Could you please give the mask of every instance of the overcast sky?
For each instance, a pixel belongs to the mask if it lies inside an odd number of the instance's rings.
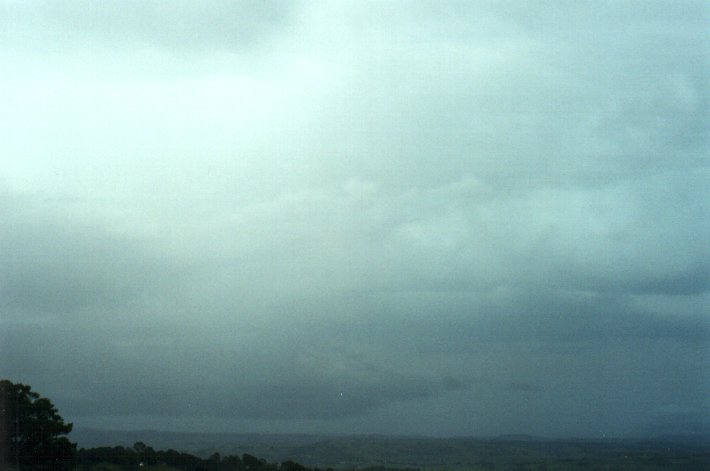
[[[404,433],[438,435],[538,434],[548,436],[633,436],[710,430],[710,27],[710,5],[707,1],[441,2],[1,1],[0,11],[0,376],[28,384],[52,400],[75,427],[254,432]]]

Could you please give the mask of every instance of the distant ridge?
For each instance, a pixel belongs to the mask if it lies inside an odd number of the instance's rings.
[[[290,460],[311,467],[343,469],[361,469],[369,467],[410,468],[460,467],[484,463],[504,463],[512,457],[528,462],[541,462],[567,460],[579,460],[589,456],[599,457],[609,463],[628,455],[646,459],[650,456],[663,458],[671,449],[696,456],[699,461],[710,457],[710,440],[705,437],[671,437],[651,439],[549,439],[523,434],[508,434],[486,438],[457,437],[437,438],[417,436],[284,434],[169,432],[151,430],[133,431],[115,431],[77,428],[71,435],[71,439],[78,442],[79,447],[118,446],[131,447],[136,442],[141,441],[157,450],[175,449],[205,458],[218,451],[222,456],[249,454],[277,463]]]
[[[537,437],[525,434],[506,434],[500,435],[494,437],[495,440],[506,441],[531,442],[536,441],[545,441],[550,439],[539,437]]]

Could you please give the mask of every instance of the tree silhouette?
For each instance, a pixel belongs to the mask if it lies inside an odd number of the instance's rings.
[[[63,436],[72,431],[72,423],[66,424],[50,400],[32,391],[30,386],[18,383],[14,384],[8,380],[0,380],[0,465],[12,464],[21,469],[65,469],[71,466],[76,446]]]

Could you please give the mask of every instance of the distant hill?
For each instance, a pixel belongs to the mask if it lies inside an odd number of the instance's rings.
[[[294,434],[181,433],[153,431],[106,431],[77,428],[71,435],[80,447],[113,446],[131,446],[139,440],[158,450],[174,449],[206,457],[217,451],[224,456],[248,453],[275,463],[291,460],[309,467],[349,469],[362,469],[371,467],[438,469],[492,469],[491,465],[505,466],[526,463],[557,463],[564,469],[574,469],[578,466],[630,464],[630,459],[641,465],[638,469],[651,469],[657,465],[682,466],[676,469],[707,469],[704,465],[710,461],[710,440],[702,437],[674,440],[668,437],[662,440],[592,440],[586,439],[564,440],[548,440],[525,435],[506,435],[494,438],[446,438],[370,436],[337,436]]]

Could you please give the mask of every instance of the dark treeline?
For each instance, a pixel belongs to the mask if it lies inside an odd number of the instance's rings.
[[[79,449],[67,436],[72,430],[72,424],[64,421],[50,400],[31,390],[30,386],[0,379],[0,471],[276,471],[322,471],[316,468],[309,468],[291,460],[296,459],[313,463],[338,463],[338,469],[358,469],[362,471],[413,471],[417,470],[378,467],[360,468],[364,465],[420,466],[439,469],[446,465],[456,469],[472,471],[564,471],[597,469],[618,470],[633,469],[655,471],[678,469],[686,471],[706,471],[710,462],[710,452],[707,439],[679,442],[618,440],[606,441],[584,440],[552,441],[520,440],[515,437],[511,440],[460,440],[390,439],[385,443],[374,438],[328,442],[316,461],[313,451],[299,456],[299,450],[293,449],[279,456],[289,456],[289,460],[273,463],[249,454],[222,456],[217,452],[205,458],[174,450],[157,450],[140,441],[131,447],[109,446]]]
[[[171,449],[167,450],[155,450],[142,442],[138,442],[131,448],[119,446],[113,447],[100,447],[88,449],[81,449],[76,452],[74,463],[78,470],[95,469],[97,465],[108,464],[117,465],[126,470],[139,469],[152,466],[171,467],[186,471],[320,471],[316,469],[310,469],[292,461],[275,464],[246,453],[241,456],[231,455],[222,457],[218,452],[205,459],[186,453]]]
[[[68,471],[130,471],[134,470],[151,471],[155,469],[189,471],[321,471],[316,468],[309,468],[290,460],[275,464],[249,454],[222,456],[217,452],[205,459],[186,453],[173,450],[156,450],[142,442],[137,442],[130,448],[119,446],[112,447],[108,446],[77,450],[76,444],[71,442],[67,436],[73,428],[71,423],[66,423],[50,400],[33,391],[30,386],[0,378],[0,471],[38,471],[45,470]],[[329,467],[326,471],[334,471]]]
[[[316,468],[309,468],[290,460],[285,461],[278,464],[269,462],[246,453],[240,456],[234,455],[222,456],[218,453],[213,453],[209,458],[205,459],[189,454],[170,449],[165,451],[161,450],[157,451],[141,442],[137,442],[132,449],[120,446],[112,447],[99,447],[88,449],[81,449],[75,454],[74,469],[78,471],[103,469],[102,465],[112,464],[118,466],[123,470],[160,469],[177,469],[185,471],[335,471],[331,468],[322,469]],[[417,469],[399,469],[380,467],[370,467],[360,471],[420,471]]]

